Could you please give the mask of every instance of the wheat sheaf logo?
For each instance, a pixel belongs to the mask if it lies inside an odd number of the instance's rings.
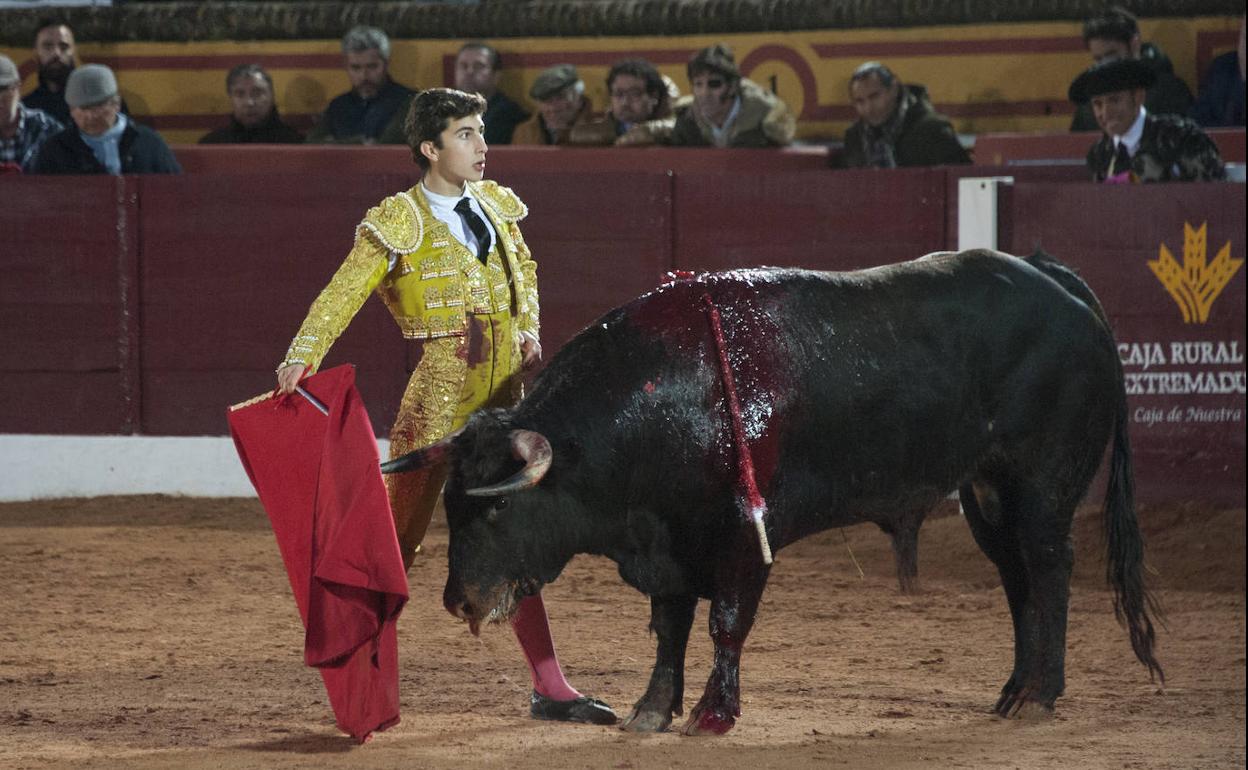
[[[1179,264],[1164,242],[1160,245],[1159,259],[1146,263],[1178,305],[1186,323],[1206,323],[1213,303],[1244,263],[1243,259],[1234,259],[1230,257],[1231,241],[1227,241],[1211,262],[1207,260],[1207,221],[1197,230],[1185,221],[1184,233],[1183,264]]]

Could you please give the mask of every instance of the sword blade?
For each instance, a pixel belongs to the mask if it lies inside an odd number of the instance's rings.
[[[319,411],[324,415],[328,416],[329,410],[325,404],[301,386],[296,386],[296,391],[314,406]]]

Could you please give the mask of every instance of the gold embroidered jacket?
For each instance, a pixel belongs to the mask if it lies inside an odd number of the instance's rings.
[[[390,311],[404,336],[410,339],[430,339],[465,335],[468,313],[514,312],[517,330],[540,336],[539,311],[535,264],[517,224],[529,211],[512,190],[492,181],[467,183],[493,225],[508,275],[491,274],[468,248],[452,236],[446,225],[433,216],[420,186],[387,198],[369,211],[357,228],[354,247],[327,286],[315,300],[281,364],[301,363],[315,370],[372,291],[376,291]],[[508,276],[513,292],[505,291]]]

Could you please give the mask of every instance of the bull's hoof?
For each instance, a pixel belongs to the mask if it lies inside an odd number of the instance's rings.
[[[735,726],[735,718],[728,714],[718,713],[711,709],[701,710],[695,710],[682,728],[682,733],[687,736],[708,735],[721,735],[726,733]]]
[[[557,701],[532,691],[530,713],[533,718],[542,720],[561,721],[600,725],[615,725],[619,719],[614,711],[605,703],[597,699],[581,696],[575,699],[566,701]]]
[[[667,731],[671,723],[671,714],[656,710],[642,710],[638,707],[634,707],[633,711],[620,725],[621,730],[629,732],[649,732],[654,733]]]
[[[1038,699],[1027,689],[1004,693],[994,708],[994,712],[999,716],[1006,719],[1015,719],[1031,721],[1043,720],[1052,717],[1054,710],[1053,701]]]

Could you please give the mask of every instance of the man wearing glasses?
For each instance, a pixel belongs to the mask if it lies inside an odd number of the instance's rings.
[[[731,50],[722,43],[700,50],[688,63],[687,72],[693,91],[693,103],[678,116],[670,140],[671,144],[681,146],[745,147],[770,147],[790,145],[795,132],[795,118],[786,105],[774,95],[750,80],[741,77]]]

